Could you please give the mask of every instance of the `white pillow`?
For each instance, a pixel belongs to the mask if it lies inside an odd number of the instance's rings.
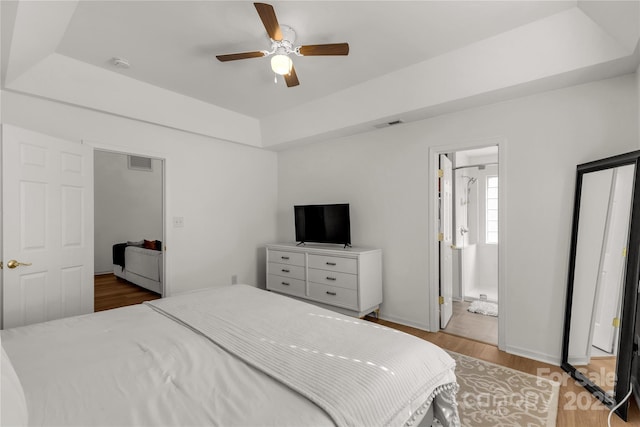
[[[28,422],[28,414],[26,401],[22,387],[19,379],[4,348],[2,350],[0,369],[0,425],[5,426],[26,426]]]

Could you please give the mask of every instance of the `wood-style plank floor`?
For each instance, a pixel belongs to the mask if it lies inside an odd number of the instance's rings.
[[[112,274],[95,275],[94,280],[94,311],[101,311],[119,307],[138,304],[143,302],[160,298],[161,296],[156,293],[128,282]]]
[[[382,320],[367,317],[366,319],[410,334],[433,343],[443,348],[523,372],[552,379],[561,383],[557,421],[557,427],[606,427],[609,411],[569,377],[558,367],[500,351],[496,346],[471,339],[441,332],[432,333]],[[99,311],[122,306],[136,304],[161,297],[157,294],[118,278],[112,274],[95,276],[95,311]],[[626,424],[616,416],[612,416],[612,427],[640,427],[640,412],[632,398],[629,413],[629,419]]]

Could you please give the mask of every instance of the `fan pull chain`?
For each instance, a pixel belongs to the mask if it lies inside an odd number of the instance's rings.
[[[278,82],[277,77],[277,73],[274,73],[274,83],[277,84]]]

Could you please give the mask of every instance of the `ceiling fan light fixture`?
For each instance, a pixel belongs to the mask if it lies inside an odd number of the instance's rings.
[[[277,54],[272,57],[271,62],[271,66],[273,71],[277,74],[281,75],[285,75],[290,74],[293,64],[292,59],[287,55],[281,54]]]
[[[349,43],[336,43],[309,45],[295,46],[296,32],[289,26],[279,24],[273,6],[265,3],[254,3],[254,6],[271,41],[271,49],[230,54],[216,55],[217,60],[223,62],[254,58],[267,57],[271,56],[271,68],[275,74],[274,79],[277,84],[277,76],[281,75],[289,88],[300,85],[297,73],[290,56],[294,54],[301,57],[306,56],[322,56],[349,55]]]

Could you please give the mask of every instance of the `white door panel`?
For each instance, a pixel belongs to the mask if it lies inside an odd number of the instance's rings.
[[[74,315],[93,312],[93,150],[86,145],[66,141],[11,126],[3,125],[2,156],[3,249],[3,328],[7,328]],[[12,259],[28,264],[9,269],[6,263]]]
[[[441,328],[445,328],[452,316],[453,308],[453,272],[452,249],[452,214],[453,198],[452,175],[452,161],[445,155],[440,155],[440,169],[443,171],[440,180],[440,231],[442,238],[440,242],[440,294],[441,298],[440,311],[440,324]]]
[[[629,165],[613,169],[611,192],[603,245],[603,250],[600,275],[595,298],[594,325],[592,344],[605,352],[614,354],[618,328],[613,326],[613,319],[619,317],[622,295],[622,290],[625,276],[627,239],[630,220],[635,166]]]

